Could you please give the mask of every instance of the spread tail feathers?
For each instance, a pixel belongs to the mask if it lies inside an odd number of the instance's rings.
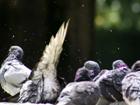
[[[59,57],[62,51],[62,47],[64,42],[67,30],[69,22],[69,20],[66,24],[64,23],[63,23],[56,34],[55,38],[53,35],[50,40],[49,45],[46,45],[45,49],[43,53],[43,55],[40,60],[37,66],[37,70],[42,70],[46,69],[48,65],[53,64],[54,64],[56,67],[59,59]]]

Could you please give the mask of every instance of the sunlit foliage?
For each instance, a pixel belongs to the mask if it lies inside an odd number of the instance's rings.
[[[97,28],[103,28],[107,29],[114,28],[120,30],[126,30],[133,29],[140,30],[140,0],[126,0],[128,1],[124,0],[97,0],[96,3],[96,11],[95,24]]]

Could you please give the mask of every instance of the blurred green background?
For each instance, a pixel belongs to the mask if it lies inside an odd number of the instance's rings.
[[[58,67],[58,74],[63,77],[65,77],[68,82],[73,80],[75,72],[77,68],[81,67],[86,60],[94,60],[99,62],[102,69],[104,68],[111,69],[111,65],[114,60],[118,59],[122,59],[130,66],[137,60],[139,59],[140,53],[139,43],[140,35],[140,0],[78,0],[19,0],[0,0],[0,55],[0,64],[4,60],[7,55],[8,50],[11,45],[19,45],[24,49],[25,53],[23,61],[28,67],[33,68],[38,61],[42,54],[43,50],[48,42],[52,34],[54,35],[57,31],[63,21],[67,21],[70,17],[70,22],[68,31],[66,39],[64,45],[64,49],[62,53]]]

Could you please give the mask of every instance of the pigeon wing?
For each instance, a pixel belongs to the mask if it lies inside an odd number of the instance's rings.
[[[29,80],[24,84],[23,85],[20,91],[20,95],[18,101],[20,103],[30,102],[33,103],[39,103],[41,100],[43,88],[42,89],[43,85],[43,78],[42,74],[37,73],[35,74],[36,76],[34,77],[37,77],[32,79],[34,80]]]
[[[52,36],[48,45],[47,44],[43,53],[43,55],[40,60],[36,68],[38,70],[42,70],[40,71],[45,70],[46,70],[48,69],[51,64],[52,66],[52,64],[56,67],[58,63],[59,57],[62,51],[62,45],[63,45],[67,30],[69,22],[69,20],[66,24],[66,26],[64,22],[56,34],[54,38],[54,36]]]

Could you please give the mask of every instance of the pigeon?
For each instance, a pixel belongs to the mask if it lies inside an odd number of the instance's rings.
[[[93,83],[95,82],[87,81],[81,81],[79,82],[74,82],[70,83],[64,88],[60,94],[60,96],[58,98],[56,105],[95,105],[98,100],[100,96],[100,89],[96,86],[97,85]]]
[[[88,60],[90,61],[87,61],[85,62],[83,67],[78,69],[76,73],[76,75],[74,81],[78,82],[81,81],[92,81],[92,79],[96,76],[97,76],[100,71],[100,68],[98,63],[94,61]]]
[[[140,60],[137,61],[132,65],[131,70],[133,72],[140,71]]]
[[[79,80],[77,79],[79,81],[75,81],[70,83],[64,88],[60,94],[60,96],[58,97],[56,105],[95,105],[98,100],[100,96],[100,90],[97,85],[93,82],[91,81],[96,75],[95,76],[96,72],[93,77],[92,75],[90,78],[92,78],[92,79],[86,80],[85,81],[85,76],[88,77],[85,75],[89,75],[90,74],[83,75],[85,74],[80,75],[80,79]],[[90,70],[93,71],[93,72],[88,72],[92,74],[94,72],[97,70],[98,73],[100,71],[100,67],[99,67],[98,63],[97,63],[94,61],[89,61],[85,62],[85,63],[83,68],[85,68],[84,69],[81,69],[78,70],[75,76],[75,79],[77,75],[79,78],[79,71],[85,70],[86,71]],[[87,68],[89,69],[85,69],[86,68]]]
[[[114,102],[119,101],[123,101],[122,95],[121,93],[122,89],[121,88],[122,84],[121,83],[126,74],[130,72],[130,69],[129,68],[124,61],[120,60],[115,60],[117,61],[114,61],[112,65],[113,69],[114,70],[102,70],[93,80],[99,87],[101,91],[102,96],[101,97],[99,100],[97,105],[107,105],[102,103],[104,103],[104,100],[108,101],[108,104]]]
[[[25,102],[34,103],[51,103],[51,104],[55,103],[56,100],[61,90],[60,83],[58,82],[57,75],[57,65],[59,62],[60,55],[62,51],[63,48],[62,48],[65,38],[69,22],[69,20],[66,24],[64,23],[63,23],[58,31],[55,36],[56,37],[52,36],[48,45],[47,44],[43,53],[43,55],[37,65],[33,74],[33,77],[24,84],[23,85],[21,89],[20,94],[18,101],[20,103],[27,103]]]
[[[132,70],[131,73],[130,73],[126,75],[122,82],[122,92],[124,101],[128,104],[126,105],[140,105],[140,60],[137,61],[132,65],[131,70]]]
[[[1,66],[0,71],[0,82],[2,89],[10,95],[13,96],[17,95],[19,93],[22,86],[25,81],[28,80],[29,77],[31,73],[31,70],[24,65],[21,61],[23,57],[23,55],[24,53],[22,48],[18,46],[11,46],[9,50],[9,52],[8,56],[4,61]]]

